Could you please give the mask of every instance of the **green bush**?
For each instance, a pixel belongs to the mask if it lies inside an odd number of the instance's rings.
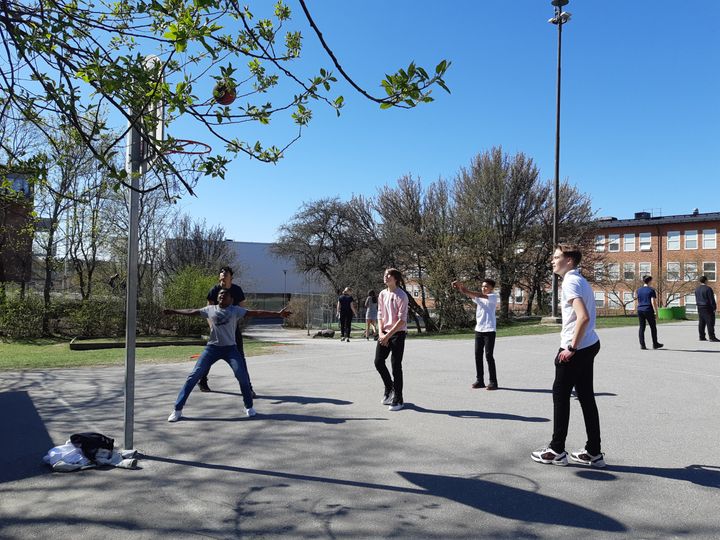
[[[74,308],[68,308],[69,327],[65,330],[72,335],[86,337],[116,337],[124,335],[125,319],[125,307],[123,299],[108,297],[104,298],[97,298],[77,303]]]
[[[8,296],[5,302],[0,307],[0,334],[9,337],[16,339],[27,338],[34,338],[42,336],[43,301],[41,296],[29,293],[22,299],[18,296]]]
[[[193,267],[187,267],[171,276],[163,292],[164,307],[176,309],[199,308],[207,305],[207,293],[217,282],[215,276],[209,276],[205,270]],[[172,316],[165,316],[179,335],[191,335],[206,334],[210,331],[206,320],[198,317]]]

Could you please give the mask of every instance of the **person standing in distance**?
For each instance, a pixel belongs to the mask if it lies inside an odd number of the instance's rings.
[[[586,447],[570,454],[572,460],[581,464],[600,468],[605,467],[604,455],[601,451],[599,416],[594,394],[593,381],[594,360],[600,349],[600,342],[595,330],[595,303],[592,288],[577,268],[581,260],[582,255],[578,246],[559,244],[555,249],[552,260],[553,272],[563,279],[561,300],[562,316],[561,346],[555,358],[555,380],[553,386],[554,419],[552,440],[548,446],[532,452],[530,457],[536,462],[563,466],[568,464],[565,444],[569,425],[571,392],[574,386],[582,409],[587,436]]]
[[[378,301],[376,292],[373,290],[369,290],[364,305],[366,309],[365,318],[366,316],[366,325],[365,334],[366,340],[369,340],[370,334],[370,327],[372,327],[373,336],[376,341],[378,339],[377,322]]]
[[[646,322],[650,327],[653,349],[663,348],[664,344],[658,342],[657,336],[656,317],[658,308],[657,303],[657,295],[655,289],[651,287],[652,277],[647,275],[642,278],[644,285],[637,290],[637,313],[639,320],[639,338],[640,348],[644,350],[647,349],[645,341],[645,334]]]
[[[452,287],[469,297],[476,305],[475,350],[476,380],[472,385],[473,389],[485,388],[483,364],[483,352],[485,352],[489,374],[489,383],[486,390],[496,390],[498,386],[494,353],[494,348],[496,337],[496,311],[498,296],[492,292],[496,284],[494,280],[486,278],[481,282],[481,292],[470,290],[460,281],[452,281]]]
[[[245,307],[245,295],[243,289],[238,285],[233,283],[233,269],[229,266],[222,266],[219,271],[218,284],[211,288],[207,296],[207,305],[218,305],[218,297],[220,290],[227,289],[232,297],[232,305],[241,307]],[[242,331],[239,323],[235,330],[236,344],[240,353],[241,361],[245,363],[244,369],[249,375],[244,354]],[[201,378],[198,384],[199,389],[203,392],[211,392],[208,382],[207,374]],[[250,387],[253,399],[257,397],[250,382]]]
[[[356,313],[355,304],[352,295],[352,290],[350,287],[346,287],[338,298],[336,309],[340,323],[341,341],[350,341],[350,336],[352,320]]]
[[[709,337],[709,341],[714,342],[720,341],[715,334],[715,314],[717,307],[715,296],[713,290],[706,283],[708,278],[704,275],[699,278],[700,285],[695,290],[695,294],[699,320],[699,338],[701,342],[706,340],[705,334],[706,326]]]
[[[391,268],[384,272],[384,282],[387,288],[381,291],[378,297],[378,324],[379,336],[376,347],[374,364],[382,379],[384,386],[384,393],[381,403],[389,406],[389,411],[399,411],[404,407],[403,392],[403,378],[402,363],[407,332],[408,298],[404,290],[404,281],[399,270]],[[391,356],[392,377],[386,364],[387,356]]]

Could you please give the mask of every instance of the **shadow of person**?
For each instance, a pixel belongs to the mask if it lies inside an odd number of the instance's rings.
[[[201,422],[255,422],[263,420],[268,420],[290,422],[330,424],[328,425],[342,424],[351,421],[387,421],[387,418],[360,418],[326,417],[322,416],[304,415],[282,413],[278,414],[266,414],[259,412],[253,417],[249,419],[246,415],[223,417],[211,417],[187,416],[183,414],[182,421]]]
[[[549,418],[539,417],[529,417],[505,413],[488,412],[469,410],[437,410],[425,408],[412,403],[404,403],[404,409],[424,413],[444,415],[452,417],[463,418],[473,418],[495,420],[505,420],[529,422],[549,422]]]
[[[666,468],[635,466],[617,465],[608,465],[607,470],[601,471],[587,470],[576,472],[577,475],[588,479],[597,480],[605,480],[606,478],[596,476],[600,475],[614,473],[625,473],[647,475],[670,479],[690,482],[702,486],[714,488],[720,488],[720,466],[700,465],[694,464],[683,468]]]

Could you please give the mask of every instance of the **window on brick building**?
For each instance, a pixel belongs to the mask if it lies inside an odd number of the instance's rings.
[[[716,249],[717,244],[716,241],[716,229],[703,229],[703,243],[702,245],[703,249]]]
[[[697,249],[698,245],[698,234],[697,230],[689,230],[685,232],[685,249],[691,250]]]
[[[598,252],[604,251],[605,247],[605,236],[603,235],[597,235],[595,239],[595,251]]]
[[[686,313],[697,313],[697,307],[695,295],[696,294],[692,293],[685,296],[685,300],[684,302],[686,309]]]
[[[632,292],[624,292],[623,295],[623,302],[625,306],[629,309],[634,309],[634,296]]]
[[[608,271],[608,277],[610,280],[614,280],[616,281],[620,279],[620,267],[619,263],[609,263],[607,267]]]
[[[523,290],[520,288],[516,288],[515,291],[514,297],[515,303],[521,304],[523,301]]]
[[[716,281],[716,262],[703,262],[703,275],[705,275],[709,281]]]
[[[666,296],[666,300],[665,307],[679,307],[680,305],[680,296],[677,294],[667,294]]]
[[[678,281],[680,278],[680,262],[667,262],[667,281]]]
[[[608,307],[612,309],[617,309],[621,308],[620,297],[618,292],[613,291],[609,293],[608,294]]]
[[[639,274],[641,278],[647,275],[652,275],[651,272],[651,263],[647,262],[640,262],[638,266],[639,268],[638,267]]]
[[[608,237],[608,252],[620,252],[620,234],[609,234]]]
[[[640,232],[639,235],[639,243],[640,251],[651,251],[651,232]]]
[[[668,231],[667,236],[667,250],[671,251],[672,250],[680,250],[680,231]]]
[[[603,263],[595,263],[594,266],[594,279],[599,282],[603,280],[604,278],[604,267]]]
[[[600,307],[600,308],[604,307],[605,303],[605,293],[601,291],[599,292],[594,292],[595,303],[596,307]]]
[[[698,276],[698,266],[696,262],[686,262],[684,265],[684,281],[692,281],[697,280]]]
[[[623,264],[623,276],[624,280],[631,281],[635,279],[635,263],[631,262],[627,262]]]
[[[625,234],[623,238],[623,247],[625,252],[634,252],[636,248],[635,247],[636,242],[635,239],[635,234]]]

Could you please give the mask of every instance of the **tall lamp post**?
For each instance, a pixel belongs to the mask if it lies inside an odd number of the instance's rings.
[[[563,6],[568,4],[570,0],[551,0],[551,3],[554,7],[554,15],[548,22],[557,26],[558,32],[557,65],[556,121],[555,162],[554,193],[553,232],[553,247],[559,243],[559,184],[560,140],[560,114],[561,92],[561,62],[562,40],[562,26],[570,20],[571,14],[562,10]],[[558,276],[553,272],[552,279],[552,307],[551,314],[553,318],[558,318]]]
[[[284,308],[287,304],[287,269],[283,269],[284,277],[284,287],[283,302],[283,306]]]

